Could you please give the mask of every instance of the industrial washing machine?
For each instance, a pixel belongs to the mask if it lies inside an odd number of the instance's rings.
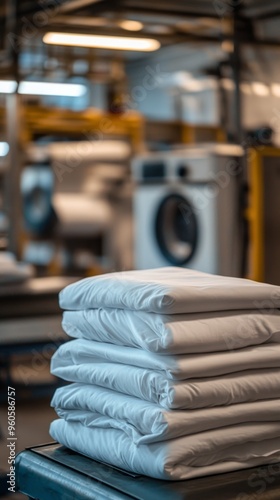
[[[239,187],[243,149],[236,145],[219,145],[213,144],[194,147],[186,147],[165,152],[146,153],[134,159],[132,168],[135,185],[134,198],[134,211],[135,233],[134,245],[135,269],[145,269],[171,265],[187,267],[210,273],[235,276],[240,274],[241,263]]]

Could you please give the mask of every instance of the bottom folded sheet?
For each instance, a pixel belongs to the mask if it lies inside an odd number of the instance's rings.
[[[88,427],[119,428],[128,435],[135,444],[140,444],[156,442],[202,432],[208,430],[250,422],[280,422],[280,399],[267,400],[192,410],[166,410],[158,405],[130,396],[92,385],[78,384],[74,383],[57,389],[52,399],[51,404],[55,409],[59,417],[67,421],[78,421]]]
[[[166,480],[181,480],[231,471],[265,464],[276,463],[280,461],[280,422],[250,423],[232,426],[150,444],[135,445],[129,436],[120,430],[108,428],[104,429],[87,427],[78,422],[68,422],[60,418],[51,423],[50,432],[52,438],[71,449],[97,460],[113,465],[128,471]]]

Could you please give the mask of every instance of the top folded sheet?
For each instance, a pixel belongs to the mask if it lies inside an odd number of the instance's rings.
[[[135,310],[165,314],[172,314],[232,310],[254,309],[260,312],[266,312],[280,307],[280,287],[272,285],[259,283],[245,279],[212,275],[183,268],[167,267],[150,270],[129,271],[107,274],[95,277],[86,278],[68,286],[60,292],[59,300],[61,309],[72,310],[81,310],[95,308],[113,308]]]

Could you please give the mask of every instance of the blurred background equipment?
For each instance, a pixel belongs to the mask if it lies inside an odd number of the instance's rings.
[[[44,174],[52,185],[51,207],[52,213],[52,234],[36,235],[33,230],[24,244],[24,255],[27,260],[46,269],[53,269],[57,272],[84,273],[96,272],[102,269],[119,268],[125,265],[124,256],[130,252],[131,244],[125,248],[129,235],[123,234],[122,242],[118,239],[119,228],[123,223],[118,214],[123,212],[123,207],[126,203],[127,195],[124,194],[130,182],[130,158],[137,141],[134,146],[130,137],[136,137],[141,127],[141,119],[137,122],[132,115],[128,120],[121,118],[115,125],[108,117],[110,127],[116,134],[98,133],[98,121],[106,120],[104,116],[95,115],[97,124],[92,130],[88,126],[95,123],[81,114],[79,122],[84,124],[84,132],[77,141],[79,135],[75,128],[71,130],[76,121],[62,123],[56,137],[46,135],[28,145],[27,159],[36,166],[46,164]],[[45,133],[47,128],[42,123]],[[128,256],[129,261],[131,266],[131,257]],[[130,129],[124,129],[130,125]],[[131,208],[129,214],[131,219]]]
[[[169,152],[148,154],[135,158],[133,166],[134,177],[137,184],[134,197],[135,238],[134,247],[136,268],[141,269],[171,265],[188,267],[211,273],[238,276],[240,272],[241,260],[240,229],[240,212],[238,204],[240,161],[244,152],[240,146],[209,145],[176,149]]]
[[[118,230],[116,215],[120,188],[127,182],[129,171],[129,164],[131,153],[131,145],[126,140],[109,140],[102,139],[93,141],[54,142],[49,144],[48,150],[51,160],[51,167],[55,182],[53,201],[57,222],[54,232],[55,240],[64,253],[65,268],[75,267],[82,272],[94,267],[98,263],[100,267],[117,268],[119,265],[113,251],[113,232]]]
[[[39,164],[25,167],[22,173],[21,184],[21,190],[23,198],[23,213],[26,226],[26,229],[36,235],[41,236],[45,235],[52,231],[55,225],[56,217],[52,202],[54,183],[54,177],[49,164],[45,165]]]
[[[23,262],[17,262],[15,256],[11,253],[2,251],[0,254],[0,285],[6,285],[16,283],[20,283],[25,281],[34,276],[35,270],[29,265]]]

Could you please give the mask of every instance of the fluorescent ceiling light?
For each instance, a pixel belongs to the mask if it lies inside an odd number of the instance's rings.
[[[6,142],[0,142],[0,157],[3,157],[7,155],[9,151],[9,144]]]
[[[21,94],[36,95],[63,96],[78,97],[84,95],[86,92],[86,86],[79,84],[61,83],[30,81],[23,81],[19,83],[18,93]]]
[[[16,81],[8,80],[0,80],[0,93],[10,94],[15,92],[17,88],[17,83]]]
[[[120,27],[126,30],[131,31],[139,31],[143,28],[143,24],[141,22],[133,20],[124,20],[118,23]]]
[[[156,50],[161,46],[158,40],[146,38],[125,37],[113,36],[91,35],[68,33],[49,32],[44,35],[43,40],[47,44],[94,48],[120,50],[142,51],[147,52]]]
[[[259,96],[268,96],[270,92],[268,86],[260,82],[252,82],[252,89],[255,94]]]
[[[271,84],[271,90],[273,95],[277,97],[280,97],[280,84],[276,83],[272,83],[274,84]]]

